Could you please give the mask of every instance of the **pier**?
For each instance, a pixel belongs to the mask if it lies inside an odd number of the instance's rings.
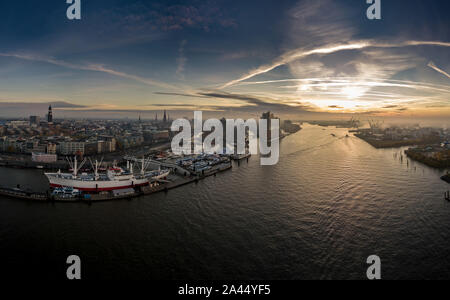
[[[114,194],[114,192],[89,194],[90,193],[82,193],[79,195],[58,195],[52,194],[50,190],[44,193],[35,192],[21,189],[19,186],[16,188],[0,187],[0,196],[28,201],[41,202],[84,203],[90,204],[94,202],[102,202],[118,200],[128,200],[139,197],[153,194],[161,192],[165,192],[191,183],[198,182],[208,177],[217,175],[218,173],[223,172],[232,168],[231,164],[227,165],[220,165],[197,176],[178,176],[172,181],[160,180],[148,186],[140,187],[136,187],[127,192]]]
[[[175,172],[184,176],[191,176],[191,172],[188,170],[177,165],[176,164],[165,161],[165,162],[153,160],[149,160],[149,163],[153,165],[154,166],[163,167],[170,170]],[[141,161],[143,160],[132,156],[125,156],[125,160],[133,161],[139,163],[143,162]]]

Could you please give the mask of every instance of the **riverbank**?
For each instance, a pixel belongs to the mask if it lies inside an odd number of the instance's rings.
[[[410,158],[415,161],[422,163],[430,167],[436,168],[439,169],[443,169],[450,168],[450,160],[446,159],[437,159],[436,157],[429,155],[427,155],[427,152],[422,152],[418,149],[412,148],[414,149],[409,149],[405,151],[405,154]]]
[[[373,137],[362,134],[360,134],[356,133],[355,136],[363,140],[375,148],[379,149],[388,148],[397,148],[409,146],[433,144],[434,143],[439,142],[439,140],[429,139],[418,139],[396,140],[383,140],[377,139]]]
[[[198,176],[191,176],[183,177],[176,175],[172,176],[172,181],[159,181],[149,186],[141,187],[137,187],[127,193],[115,194],[111,192],[107,193],[89,194],[82,194],[75,196],[66,196],[54,195],[48,190],[47,192],[43,193],[34,192],[29,190],[23,190],[18,187],[16,188],[0,187],[0,195],[10,198],[28,201],[39,202],[62,202],[66,203],[81,202],[85,203],[102,202],[118,200],[128,200],[139,197],[153,194],[161,192],[165,192],[192,183],[197,182],[211,176],[215,176],[219,173],[232,169],[232,164],[232,163],[219,165]]]

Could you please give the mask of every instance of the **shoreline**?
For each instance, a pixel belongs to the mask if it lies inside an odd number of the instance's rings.
[[[440,161],[430,157],[428,157],[416,151],[410,150],[405,150],[405,152],[406,156],[414,161],[421,163],[429,167],[442,170],[449,168],[450,168],[450,162],[446,160],[447,161]]]
[[[433,144],[437,141],[431,140],[422,140],[418,139],[412,140],[377,140],[366,136],[361,134],[356,133],[354,136],[357,137],[362,140],[369,144],[375,148],[379,149],[396,148],[406,147],[408,146],[423,145]]]
[[[356,137],[364,141],[373,147],[378,149],[401,148],[411,146],[422,146],[430,144],[434,144],[435,141],[431,140],[410,140],[398,141],[378,140],[372,139],[364,135],[360,134],[355,134]],[[444,170],[450,168],[450,161],[446,160],[442,161],[424,155],[418,152],[410,149],[404,151],[405,155],[410,159],[414,161],[422,164],[428,167],[439,170]],[[444,182],[450,183],[450,173],[440,177]]]
[[[47,193],[41,193],[30,191],[4,187],[0,187],[0,196],[4,196],[11,199],[16,199],[24,201],[47,203],[85,203],[90,204],[94,202],[107,202],[119,200],[129,200],[140,197],[162,192],[167,192],[170,190],[205,179],[208,177],[215,176],[219,173],[224,172],[233,168],[231,161],[230,164],[219,166],[218,167],[198,176],[180,177],[178,179],[171,182],[167,182],[153,187],[149,186],[141,188],[135,188],[135,192],[128,194],[117,196],[113,196],[110,192],[108,195],[96,194],[89,194],[90,198],[83,198],[83,195],[72,197],[60,197],[52,195],[47,191]]]

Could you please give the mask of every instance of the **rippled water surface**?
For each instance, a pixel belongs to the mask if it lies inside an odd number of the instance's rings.
[[[444,201],[443,194],[450,186],[439,178],[443,173],[401,157],[402,149],[376,149],[354,137],[346,138],[347,130],[306,125],[301,132],[282,140],[280,163],[275,166],[260,166],[259,157],[255,156],[231,170],[200,182],[163,193],[126,201],[92,204],[50,204],[32,203],[0,198],[0,250],[3,270],[15,276],[37,276],[41,278],[65,278],[66,257],[75,254],[81,256],[84,278],[187,279],[364,279],[367,266],[365,262],[369,255],[376,254],[382,258],[382,277],[388,279],[449,278],[450,203]],[[17,183],[37,189],[48,184],[41,171],[0,169],[1,185],[13,185]]]

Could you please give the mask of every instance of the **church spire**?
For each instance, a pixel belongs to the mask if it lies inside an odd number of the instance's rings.
[[[47,119],[48,123],[52,123],[53,122],[52,107],[50,104],[48,111],[48,114]]]

